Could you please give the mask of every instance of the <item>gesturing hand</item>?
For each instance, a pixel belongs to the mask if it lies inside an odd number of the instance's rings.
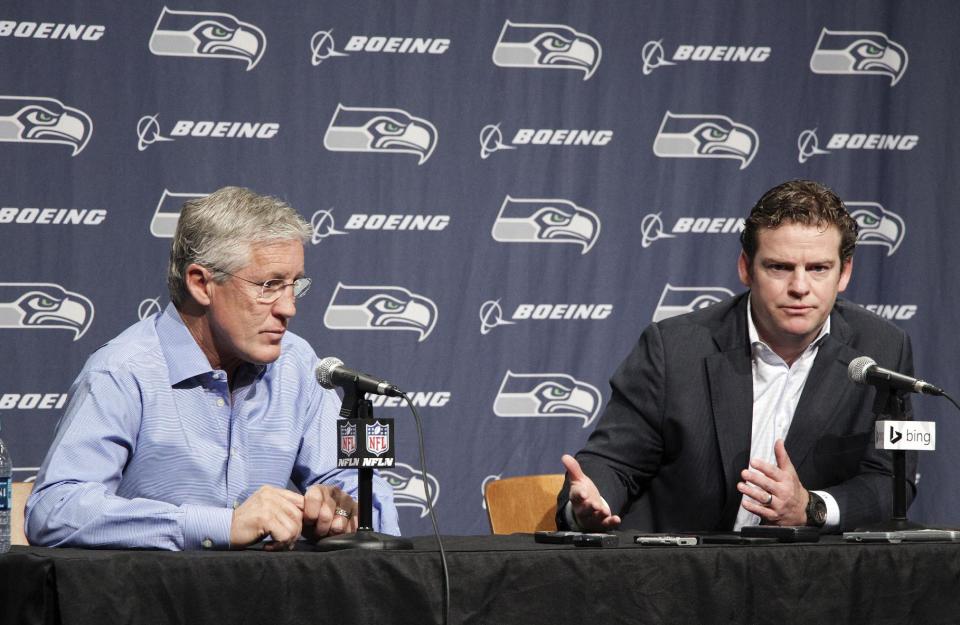
[[[749,469],[742,470],[741,476],[744,481],[737,484],[737,490],[747,496],[742,499],[742,507],[759,516],[768,524],[792,526],[806,525],[806,511],[809,495],[801,483],[794,467],[787,453],[782,439],[777,439],[774,448],[777,465],[758,459],[751,460]]]
[[[621,520],[619,516],[611,514],[610,508],[591,479],[583,472],[578,462],[572,455],[564,454],[561,459],[567,471],[567,478],[570,485],[569,496],[574,516],[582,529],[593,531],[603,531],[616,528],[620,524]]]

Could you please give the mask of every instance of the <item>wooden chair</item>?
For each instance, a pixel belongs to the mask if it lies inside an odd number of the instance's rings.
[[[13,482],[12,486],[11,527],[11,545],[29,545],[24,532],[24,511],[26,502],[33,489],[33,482]]]
[[[492,534],[507,534],[520,532],[531,533],[538,530],[556,530],[555,516],[556,510],[556,499],[565,479],[563,473],[542,475],[520,476],[496,480],[488,483],[484,493]]]

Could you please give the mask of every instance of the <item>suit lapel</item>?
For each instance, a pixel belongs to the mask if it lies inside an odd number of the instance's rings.
[[[831,316],[831,331],[819,348],[794,414],[786,441],[787,452],[796,468],[805,460],[837,412],[836,408],[849,385],[845,384],[849,362],[858,355],[849,345],[851,331],[848,324],[837,313]]]
[[[736,488],[740,471],[747,467],[752,429],[752,406],[753,402],[752,371],[746,327],[746,295],[740,305],[734,307],[730,313],[736,315],[734,323],[722,323],[713,337],[720,351],[707,357],[706,364],[713,417],[724,475],[725,501],[721,523],[723,527],[731,526],[736,516],[740,498]]]

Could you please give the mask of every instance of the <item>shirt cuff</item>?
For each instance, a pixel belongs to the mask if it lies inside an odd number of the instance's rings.
[[[835,530],[839,528],[840,524],[840,516],[839,507],[834,497],[826,491],[811,491],[820,496],[823,500],[826,506],[827,511],[825,524],[823,529],[828,530]]]
[[[230,549],[230,532],[232,521],[233,510],[226,508],[222,508],[189,504],[185,504],[181,507],[184,512],[182,519],[183,545],[184,550],[209,549]]]

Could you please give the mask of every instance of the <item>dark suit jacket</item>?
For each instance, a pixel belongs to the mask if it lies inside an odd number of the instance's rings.
[[[749,461],[753,406],[751,352],[747,329],[747,298],[744,294],[705,309],[649,325],[611,380],[612,396],[597,426],[577,459],[614,511],[622,516],[624,528],[652,531],[731,530],[742,498],[735,486]],[[873,446],[875,389],[849,381],[846,367],[856,356],[871,356],[880,366],[912,374],[912,356],[909,338],[903,330],[852,303],[838,300],[831,314],[831,332],[819,348],[784,443],[804,488],[829,492],[839,504],[842,531],[888,519],[892,512],[892,462],[889,452],[878,452]],[[908,503],[914,496],[915,453],[907,459]],[[568,500],[568,483],[559,496],[558,526],[567,526],[561,510]]]

